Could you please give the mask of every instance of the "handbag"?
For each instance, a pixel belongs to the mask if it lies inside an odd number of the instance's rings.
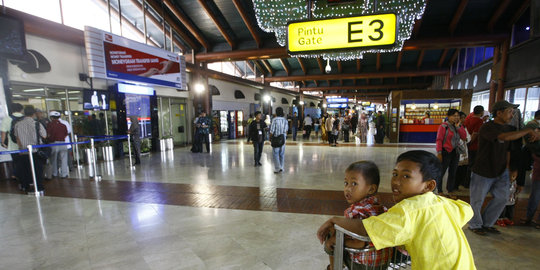
[[[285,138],[284,134],[280,134],[282,135],[272,136],[270,140],[271,142],[271,146],[274,148],[280,147],[284,145],[285,143]]]
[[[37,148],[37,152],[36,153],[38,157],[44,160],[48,159],[50,156],[52,152],[52,151],[51,147],[40,147],[42,148]],[[38,146],[40,144],[42,144],[41,141],[39,133],[39,127],[40,123],[36,121],[35,126],[37,142]]]

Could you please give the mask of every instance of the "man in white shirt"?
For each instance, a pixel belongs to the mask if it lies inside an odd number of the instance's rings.
[[[310,134],[312,129],[313,121],[309,114],[304,118],[304,121],[303,121],[305,132],[306,130],[304,137],[305,139],[309,139],[310,138]]]
[[[68,121],[65,120],[61,118],[58,120],[67,127],[68,134],[65,139],[66,144],[67,143],[70,143],[71,141],[72,128]],[[70,172],[73,166],[73,162],[72,145],[67,145],[68,153],[68,167]]]

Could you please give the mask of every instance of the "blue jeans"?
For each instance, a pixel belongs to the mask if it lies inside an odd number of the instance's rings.
[[[297,133],[297,129],[299,129],[295,126],[292,126],[291,129],[293,141],[296,141]]]
[[[532,184],[531,191],[527,207],[527,211],[526,218],[528,220],[532,220],[540,202],[540,181],[533,181]],[[540,214],[537,218],[538,221],[540,221]]]
[[[260,142],[253,142],[254,150],[254,158],[255,164],[261,163],[260,162],[261,156],[263,151],[264,141]]]
[[[284,160],[285,148],[285,144],[280,147],[273,148],[273,158],[275,171],[277,172],[284,169]]]
[[[469,222],[469,229],[478,229],[482,227],[492,227],[504,209],[505,206],[508,199],[510,186],[509,173],[506,169],[502,174],[494,178],[489,178],[478,175],[473,172],[471,176],[470,191],[470,203],[474,212],[474,216]],[[492,200],[488,203],[483,212],[481,211],[483,203],[488,192],[490,192],[493,196]]]

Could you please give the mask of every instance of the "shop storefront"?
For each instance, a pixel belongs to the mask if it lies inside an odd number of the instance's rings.
[[[448,109],[452,108],[461,111],[468,112],[470,109],[472,94],[472,90],[430,90],[428,91],[393,91],[390,95],[388,117],[389,115],[389,137],[391,142],[422,143],[435,143],[438,126],[445,120]]]

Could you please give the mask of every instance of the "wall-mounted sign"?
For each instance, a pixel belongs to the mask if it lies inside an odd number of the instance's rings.
[[[288,30],[287,45],[289,53],[296,53],[318,51],[367,47],[379,47],[393,45],[396,41],[396,34],[397,18],[395,14],[379,14],[373,15],[332,19],[328,19],[312,21],[294,22],[288,24]]]
[[[185,62],[185,58],[181,55],[144,44],[91,27],[85,25],[85,44],[88,61],[90,77],[117,80],[127,80],[171,87],[187,90]]]
[[[118,83],[118,92],[123,93],[131,94],[144,95],[148,95],[150,96],[154,95],[154,89],[150,87],[130,84]]]
[[[361,105],[364,106],[368,106],[372,105],[371,102],[362,102]]]
[[[327,107],[330,108],[346,108],[347,106],[347,104],[345,103],[331,103],[333,104],[328,104]]]
[[[327,103],[348,103],[349,101],[349,99],[347,98],[327,98]]]

